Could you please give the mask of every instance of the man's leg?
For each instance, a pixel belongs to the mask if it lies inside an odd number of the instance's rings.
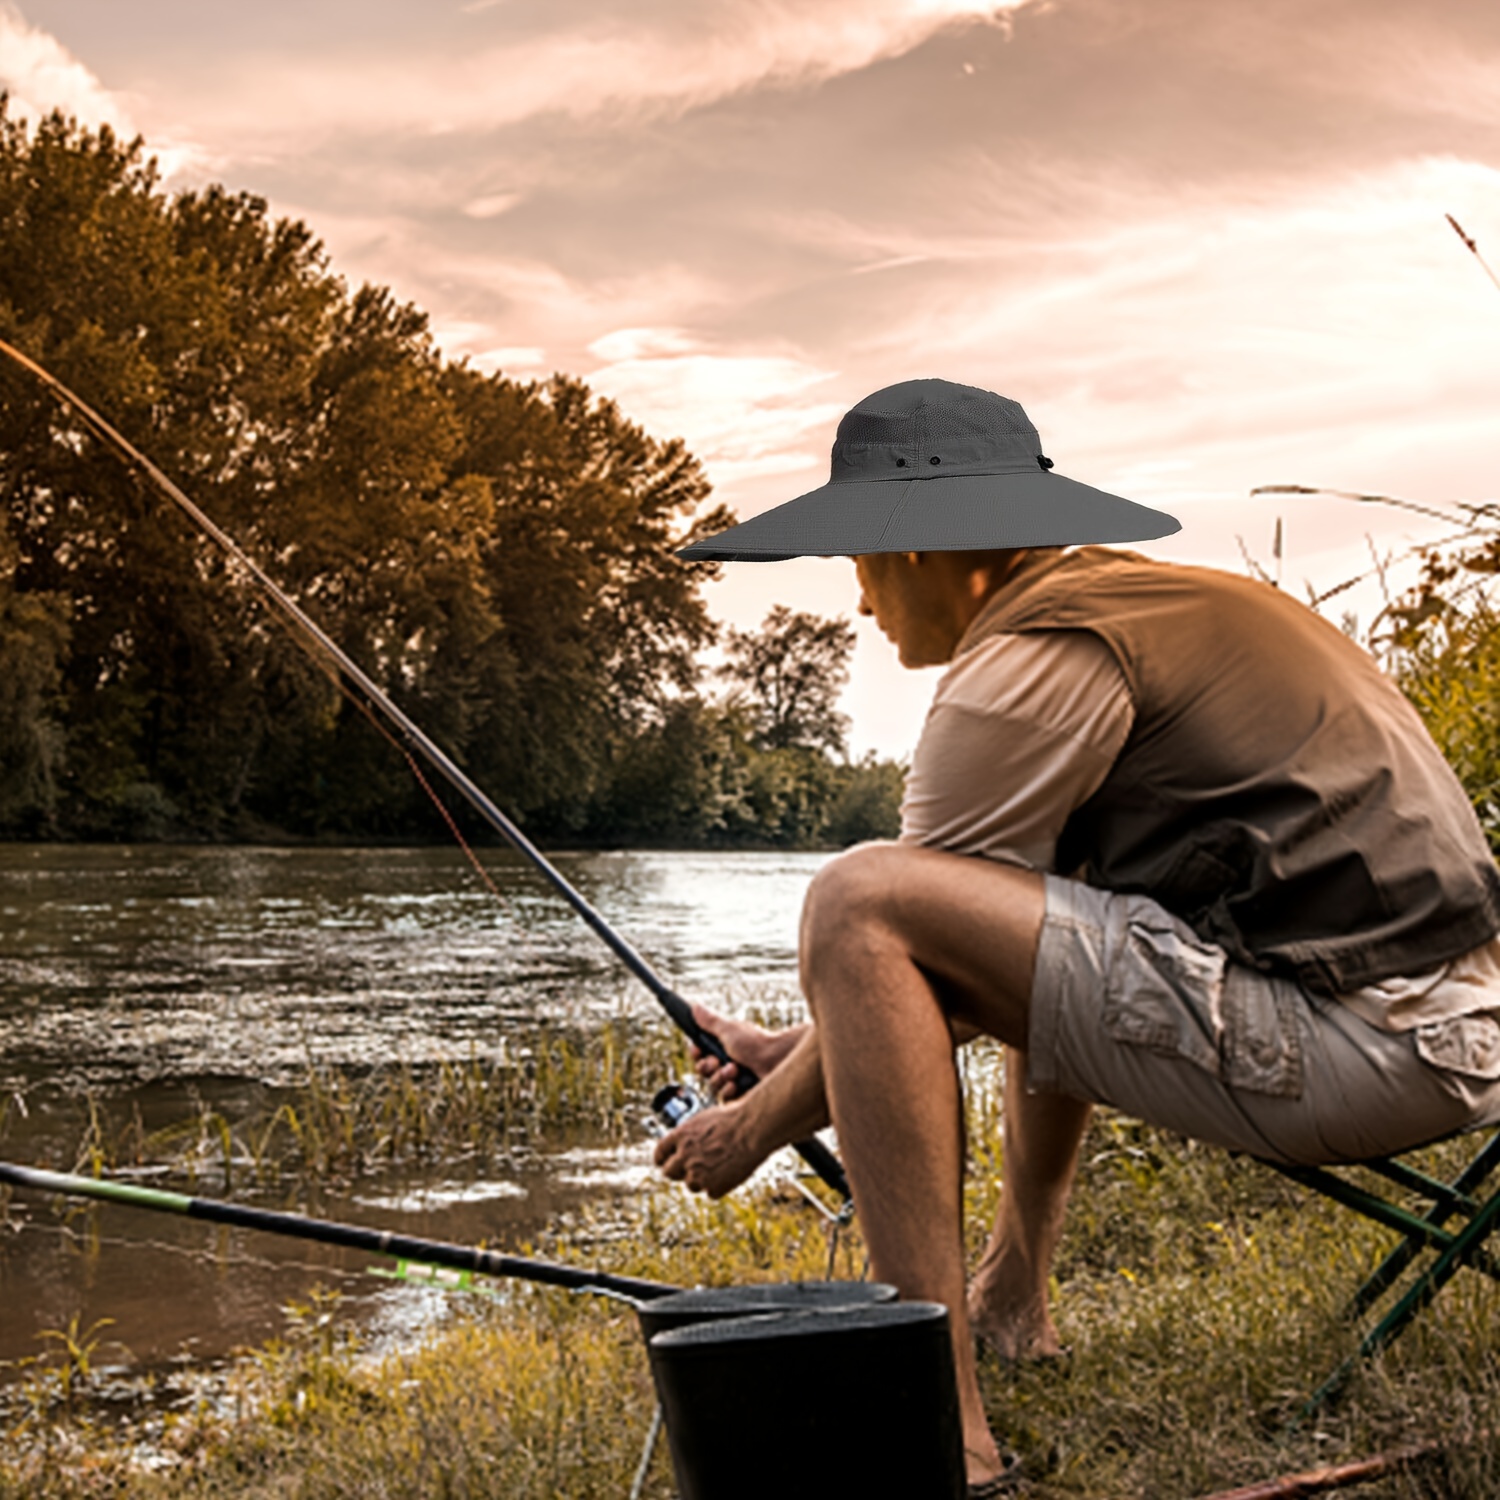
[[[967,1310],[973,1330],[1005,1359],[1053,1356],[1062,1348],[1047,1304],[1050,1269],[1063,1224],[1081,1142],[1093,1106],[1065,1095],[1025,1092],[1025,1054],[1014,1047],[1006,1050],[1005,1136],[1002,1192],[990,1240],[968,1287]],[[804,1032],[802,1026],[774,1033],[695,1004],[694,1013],[700,1024],[717,1033],[730,1051],[765,1078],[784,1061]],[[697,1068],[723,1100],[736,1098],[734,1063],[723,1067],[704,1057]]]
[[[1048,1284],[1053,1256],[1061,1232],[1082,1138],[1093,1106],[1063,1094],[1029,1094],[1024,1087],[1025,1053],[1008,1047],[1005,1070],[1005,1129],[1002,1191],[992,1235],[969,1287],[967,1306],[972,1328],[1004,1358],[1011,1360],[1058,1354],[1061,1347],[1048,1304]]]
[[[1043,879],[1031,871],[917,848],[868,845],[824,866],[808,894],[801,939],[803,986],[818,1027],[825,1087],[877,1277],[894,1284],[905,1298],[942,1302],[949,1308],[970,1478],[987,1478],[1000,1464],[980,1401],[964,1296],[961,1105],[949,1018],[969,1023],[1015,1047],[1025,1044],[1032,974],[1044,909]]]

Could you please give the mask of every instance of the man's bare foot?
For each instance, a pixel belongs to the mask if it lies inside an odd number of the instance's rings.
[[[716,1096],[727,1101],[736,1097],[737,1062],[749,1068],[763,1079],[785,1060],[808,1028],[805,1024],[779,1031],[770,1031],[753,1023],[724,1016],[700,1004],[693,1004],[692,1011],[700,1026],[717,1037],[735,1061],[722,1065],[712,1058],[695,1052],[697,1072]]]
[[[1045,1283],[1039,1286],[1023,1258],[991,1246],[969,1284],[966,1304],[973,1334],[1006,1363],[1061,1358],[1065,1351],[1050,1314]]]

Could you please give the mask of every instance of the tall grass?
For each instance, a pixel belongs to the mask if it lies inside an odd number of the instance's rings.
[[[1387,1243],[1383,1233],[1255,1164],[1101,1112],[1091,1129],[1056,1277],[1057,1318],[1072,1357],[1061,1366],[981,1367],[995,1430],[1024,1456],[1036,1497],[1188,1496],[1436,1438],[1459,1443],[1441,1464],[1387,1480],[1364,1495],[1491,1497],[1500,1485],[1500,1455],[1489,1440],[1461,1445],[1500,1423],[1500,1299],[1481,1276],[1462,1276],[1393,1351],[1356,1378],[1341,1405],[1290,1435],[1286,1418],[1353,1346],[1341,1304]],[[515,1284],[492,1300],[465,1301],[418,1349],[370,1359],[329,1300],[292,1310],[283,1338],[241,1360],[227,1383],[193,1409],[106,1429],[77,1400],[89,1376],[72,1371],[70,1408],[42,1391],[0,1449],[0,1500],[13,1496],[248,1497],[619,1497],[628,1491],[654,1404],[644,1354],[630,1314],[607,1302]],[[607,1216],[584,1215],[537,1248],[549,1255],[597,1259],[605,1244],[612,1270],[691,1285],[822,1276],[828,1250],[825,1221],[799,1198],[774,1184],[712,1205],[660,1186]],[[1000,1151],[994,1089],[971,1089],[970,1242],[977,1253],[994,1198]],[[645,1493],[662,1500],[673,1491],[665,1455],[657,1455]],[[864,1260],[856,1226],[840,1258],[840,1272],[857,1274]],[[995,1067],[994,1055],[975,1060],[976,1075]]]
[[[1405,633],[1402,648],[1393,663],[1400,686],[1416,708],[1438,746],[1463,783],[1493,850],[1500,853],[1500,615],[1494,603],[1481,596],[1473,601],[1467,611],[1446,610]]]
[[[84,1122],[73,1145],[52,1144],[53,1164],[96,1175],[107,1171],[161,1169],[187,1185],[229,1190],[237,1186],[336,1182],[391,1168],[420,1168],[439,1163],[486,1163],[526,1156],[563,1129],[580,1126],[602,1141],[616,1141],[639,1131],[645,1103],[662,1083],[687,1067],[686,1048],[666,1027],[616,1019],[590,1030],[538,1032],[487,1057],[420,1065],[397,1061],[383,1067],[357,1069],[312,1064],[294,1085],[260,1090],[262,1103],[233,1116],[197,1095],[181,1117],[164,1126],[148,1128],[138,1108],[86,1094],[80,1103]],[[0,1115],[0,1142],[17,1123]]]

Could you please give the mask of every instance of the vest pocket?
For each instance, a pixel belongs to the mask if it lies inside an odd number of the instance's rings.
[[[1286,984],[1228,962],[1222,949],[1198,939],[1191,930],[1163,915],[1153,920],[1126,920],[1107,963],[1102,1018],[1107,1033],[1116,1040],[1187,1060],[1233,1089],[1296,1098],[1302,1093],[1303,1073],[1297,1026]]]

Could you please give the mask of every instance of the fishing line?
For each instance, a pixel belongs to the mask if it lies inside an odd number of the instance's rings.
[[[344,692],[364,701],[367,713],[376,709],[398,736],[396,743],[407,752],[416,752],[458,792],[490,827],[522,854],[649,991],[681,1031],[703,1052],[724,1063],[731,1060],[721,1041],[698,1024],[687,1001],[669,987],[637,950],[607,922],[600,912],[570,883],[507,815],[463,772],[305,612],[224,529],[211,519],[184,491],[92,407],[38,363],[2,339],[0,352],[30,373],[81,419],[85,427],[128,464],[143,473],[161,496],[165,497],[246,574],[323,670],[331,674]],[[822,1180],[845,1200],[853,1198],[841,1165],[825,1145],[815,1138],[795,1143],[795,1149]],[[737,1064],[739,1088],[750,1088],[758,1080],[753,1071]]]
[[[508,909],[508,903],[487,868],[465,838],[451,811],[432,786],[411,751],[397,740],[375,715],[367,704],[349,691],[341,678],[335,676],[334,682],[347,701],[354,705],[377,732],[402,755],[416,780],[437,809],[452,836],[468,860],[477,876],[502,908]]]

